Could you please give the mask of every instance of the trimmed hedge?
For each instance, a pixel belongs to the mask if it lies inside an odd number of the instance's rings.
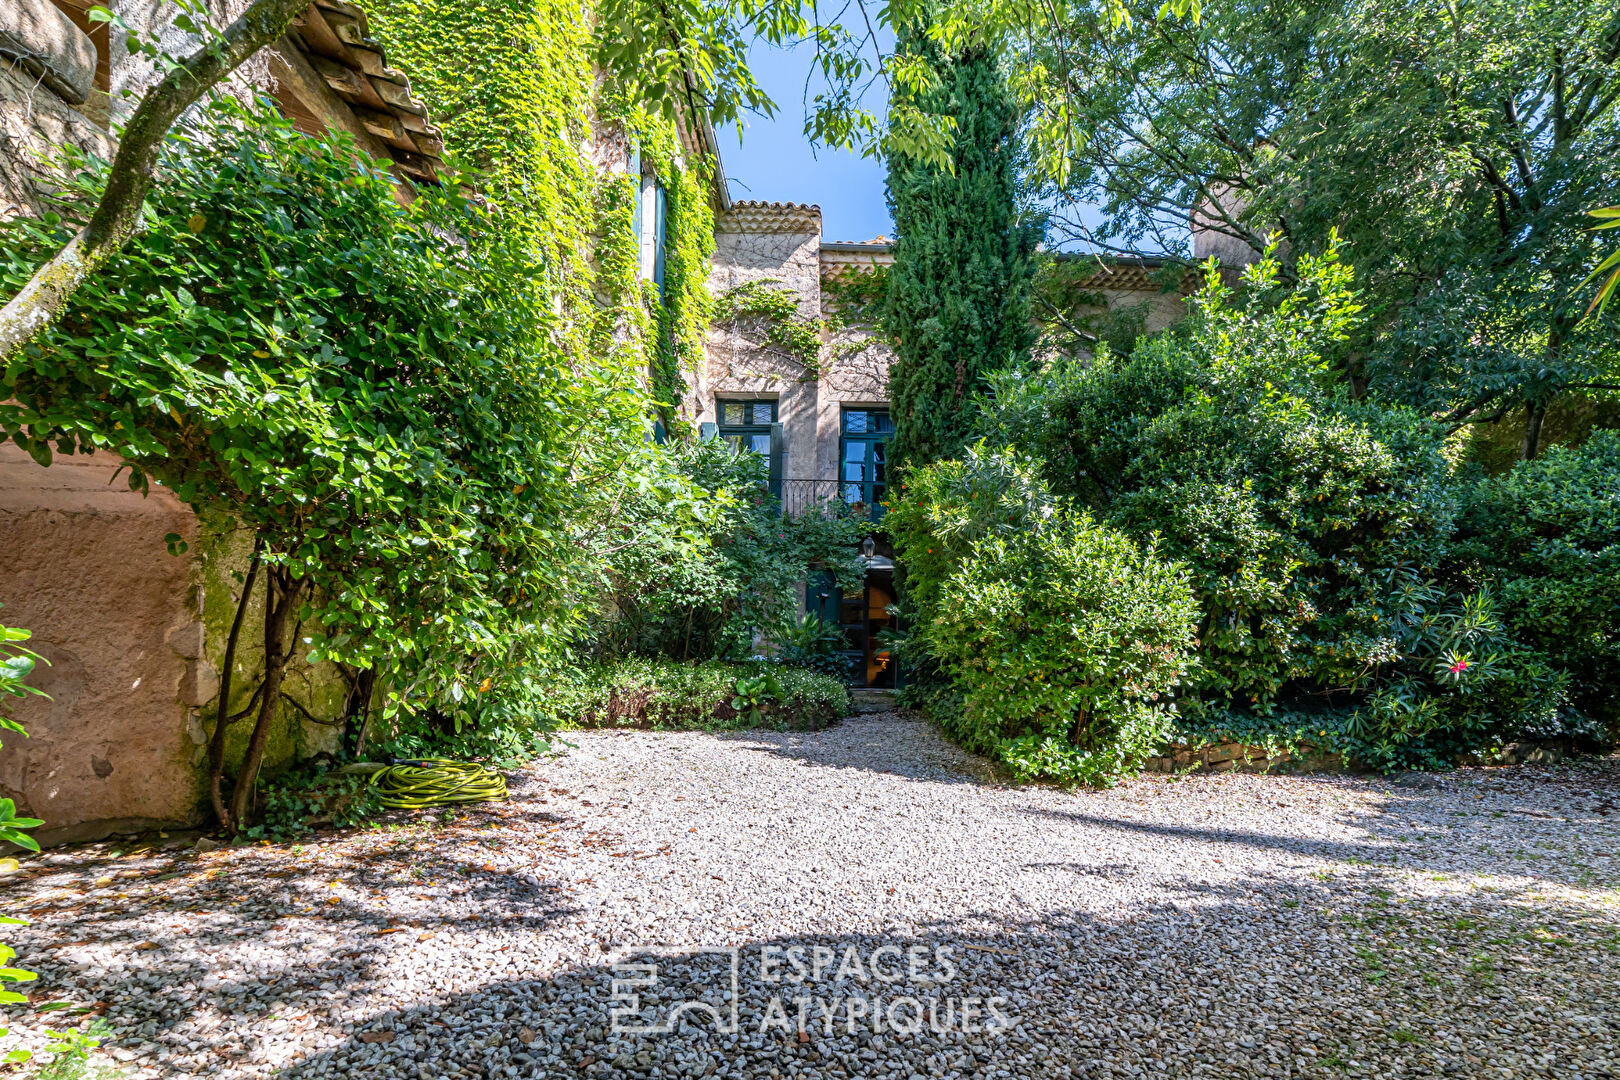
[[[825,727],[850,713],[847,687],[831,677],[792,667],[719,662],[679,662],[657,659],[629,658],[582,669],[579,683],[565,690],[573,696],[562,713],[565,723],[582,727],[735,730],[759,725],[776,730],[813,730]],[[750,678],[767,670],[774,676],[782,695],[759,706],[764,723],[753,726],[732,704],[738,678]]]

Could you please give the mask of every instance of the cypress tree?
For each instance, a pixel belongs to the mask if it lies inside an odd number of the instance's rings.
[[[954,117],[953,172],[897,153],[890,155],[886,193],[896,232],[893,266],[888,277],[885,326],[896,352],[889,373],[890,399],[896,430],[889,452],[891,470],[901,477],[907,467],[961,454],[974,422],[971,400],[991,372],[1026,361],[1036,340],[1030,317],[1030,287],[1039,229],[1019,211],[1017,145],[1018,110],[994,48],[974,44],[956,56],[945,56],[920,27],[901,34],[900,49],[925,59],[939,75],[938,84],[914,102],[923,113]]]

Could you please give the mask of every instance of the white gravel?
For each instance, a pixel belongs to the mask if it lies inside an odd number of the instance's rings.
[[[571,750],[514,778],[511,803],[467,811],[450,825],[410,818],[293,847],[258,845],[199,854],[95,845],[48,855],[5,883],[4,911],[25,910],[35,924],[10,935],[24,965],[41,971],[38,999],[91,1002],[117,1032],[108,1049],[127,1076],[597,1077],[1308,1076],[1613,1077],[1620,1067],[1620,759],[1403,777],[1147,777],[1104,793],[1010,788],[906,714],[878,714],[815,733],[578,733]],[[665,1016],[679,1000],[704,998],[728,1019],[729,958],[699,947],[741,946],[736,1035],[692,1011],[672,1034],[614,1034],[611,960],[654,958],[660,978],[639,1000],[643,1022]],[[761,949],[794,947],[831,961],[814,981],[766,981]],[[32,1046],[61,1012],[32,1019],[12,1010],[13,1036]],[[908,1033],[858,1015],[872,999],[903,1028],[921,1010],[923,1030]]]

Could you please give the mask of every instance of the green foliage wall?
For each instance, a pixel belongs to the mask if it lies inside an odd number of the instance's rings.
[[[589,477],[619,471],[624,457],[612,443],[581,443],[573,429],[584,418],[612,431],[636,402],[612,375],[561,348],[527,275],[533,266],[528,246],[453,189],[425,191],[406,209],[386,176],[358,165],[346,140],[309,140],[280,118],[224,100],[195,120],[188,139],[169,142],[142,236],[78,293],[63,320],[5,369],[5,434],[46,464],[56,452],[111,450],[129,462],[132,487],[157,479],[198,512],[228,514],[254,539],[259,583],[275,601],[264,617],[265,684],[243,769],[252,776],[285,696],[278,682],[295,650],[386,672],[401,708],[467,700],[470,688],[557,648],[573,615],[573,593],[584,581],[575,533],[594,515]],[[15,284],[86,208],[105,168],[91,163],[62,202],[68,220],[9,224],[6,277]],[[226,738],[220,734],[210,756],[220,770]],[[312,641],[288,646],[299,625]]]
[[[896,350],[889,374],[889,393],[896,427],[889,464],[902,477],[905,467],[959,454],[973,423],[970,403],[991,370],[1023,364],[1033,344],[1029,294],[1038,231],[1025,221],[1017,203],[1016,136],[1018,113],[994,50],[977,44],[949,58],[919,30],[901,34],[900,51],[924,59],[939,75],[939,86],[902,103],[954,119],[956,126],[950,153],[955,172],[904,156],[891,156],[887,186],[896,235],[893,266],[889,273],[885,330]]]
[[[673,152],[662,158],[659,174],[674,181],[667,184],[667,219],[668,235],[662,299],[657,302],[657,338],[652,383],[654,400],[670,433],[690,438],[690,425],[680,420],[678,410],[688,391],[687,376],[695,377],[705,359],[704,344],[714,307],[707,285],[714,245],[714,221],[709,189],[714,167],[712,159],[705,159],[685,169],[677,168]]]
[[[1535,461],[1520,462],[1504,477],[1479,479],[1466,487],[1454,559],[1467,571],[1493,583],[1504,620],[1516,639],[1543,655],[1550,666],[1570,676],[1569,694],[1578,707],[1620,737],[1620,707],[1613,685],[1620,672],[1620,432],[1597,432],[1580,447],[1556,446]]]
[[[590,64],[593,47],[588,6],[554,0],[532,3],[515,0],[384,0],[368,7],[377,33],[444,131],[447,150],[470,170],[473,181],[497,208],[500,224],[530,252],[559,318],[549,329],[567,350],[610,365],[628,384],[648,387],[666,431],[685,431],[676,413],[700,362],[712,303],[706,286],[713,240],[712,161],[683,161],[672,119],[635,103],[622,74],[596,80]],[[634,231],[638,178],[622,173],[595,174],[582,150],[587,136],[622,133],[656,170],[667,191],[667,239],[663,290],[638,280],[638,238]]]
[[[1443,763],[1460,751],[1523,737],[1593,735],[1590,688],[1613,676],[1612,559],[1616,522],[1604,440],[1588,456],[1561,456],[1543,468],[1521,468],[1507,484],[1487,480],[1471,497],[1473,543],[1460,543],[1459,521],[1469,487],[1447,453],[1443,426],[1411,409],[1354,400],[1337,374],[1361,314],[1336,248],[1299,260],[1300,287],[1279,291],[1272,262],[1249,269],[1245,300],[1236,303],[1212,269],[1188,321],[1119,358],[1103,350],[1092,362],[1058,362],[1038,379],[999,378],[986,435],[1035,453],[1054,489],[1089,506],[1101,519],[1186,564],[1199,607],[1198,652],[1181,712],[1210,730],[1253,729],[1258,719],[1303,729],[1366,763],[1389,767]]]
[[[593,180],[580,147],[588,133],[593,81],[589,63],[590,33],[579,4],[561,0],[381,0],[365,5],[373,32],[386,47],[391,62],[409,75],[413,89],[428,105],[430,118],[443,129],[447,152],[472,171],[474,182],[495,206],[501,232],[519,237],[538,275],[575,314],[588,297],[587,239],[592,223]]]

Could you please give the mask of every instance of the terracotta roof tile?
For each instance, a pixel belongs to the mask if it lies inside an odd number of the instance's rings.
[[[818,205],[750,200],[734,200],[725,212],[718,216],[715,227],[718,232],[743,233],[821,233],[821,213]]]
[[[401,171],[415,180],[436,182],[444,148],[440,130],[429,121],[426,107],[412,95],[406,75],[388,65],[381,45],[369,36],[365,11],[346,0],[317,0],[294,22],[293,31],[322,80],[349,106],[366,129],[384,143]]]

